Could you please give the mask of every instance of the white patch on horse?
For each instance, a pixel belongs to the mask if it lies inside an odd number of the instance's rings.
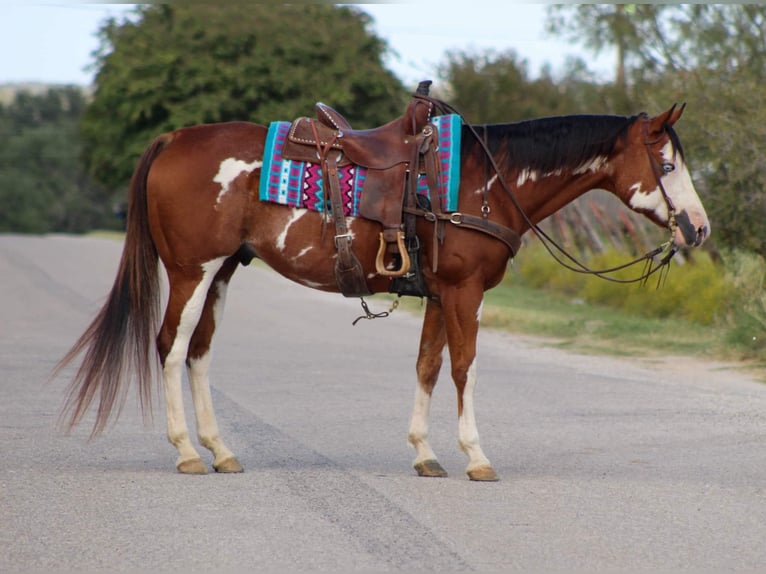
[[[629,203],[631,209],[648,212],[654,212],[659,219],[663,221],[667,221],[669,214],[668,208],[659,186],[647,191],[644,191],[640,182],[631,185],[630,190],[632,194]]]
[[[211,273],[213,277],[220,269],[227,257],[221,257],[202,264],[203,276],[183,308],[173,344],[166,360],[166,364],[172,360],[182,362],[185,358],[189,342],[199,320],[207,296],[207,292],[212,280]]]
[[[482,315],[483,310],[483,306],[484,302],[482,298],[482,302],[481,302],[477,311],[477,315],[476,320],[477,318],[477,323],[480,323]]]
[[[276,242],[276,246],[280,251],[284,251],[286,244],[286,240],[289,229],[293,224],[304,216],[309,211],[301,208],[296,208],[291,211],[290,218],[284,228],[277,238]]]
[[[529,181],[536,182],[539,176],[536,171],[525,168],[519,173],[516,184],[518,188],[522,186]]]
[[[210,285],[227,257],[221,257],[202,264],[202,277],[184,307],[182,311],[174,340],[164,363],[163,374],[165,389],[167,420],[167,431],[168,439],[179,450],[179,458],[177,464],[187,460],[198,459],[199,456],[189,440],[188,429],[185,420],[181,386],[182,369],[188,350],[190,341],[201,315]]]
[[[298,260],[299,259],[308,253],[314,248],[310,246],[301,250],[298,254],[294,259],[294,260]]]
[[[479,195],[484,194],[485,190],[489,190],[494,185],[498,178],[498,174],[496,174],[487,182],[486,186],[484,186],[477,188],[474,192],[475,195]]]
[[[662,151],[663,160],[675,163],[675,169],[662,177],[663,184],[674,205],[678,211],[686,211],[691,217],[694,213],[702,220],[699,224],[709,227],[709,223],[703,206],[696,191],[687,167],[680,155],[673,156],[673,149],[671,144],[667,144]]]
[[[573,174],[578,175],[583,174],[589,171],[594,172],[600,171],[606,164],[609,159],[605,156],[598,156],[584,163],[574,170]]]
[[[709,233],[710,225],[705,211],[695,189],[686,165],[680,155],[676,154],[672,145],[669,141],[661,151],[662,161],[674,164],[675,168],[671,171],[662,175],[662,182],[666,192],[677,212],[685,212],[696,229],[703,230],[704,235],[701,240]],[[640,183],[636,183],[630,188],[633,193],[629,201],[630,208],[652,212],[662,221],[667,221],[669,214],[669,210],[663,194],[659,186],[647,191],[642,190]],[[676,230],[680,245],[684,242],[681,231]]]
[[[242,160],[232,158],[228,158],[220,164],[218,172],[212,181],[221,185],[221,190],[218,195],[215,203],[219,205],[223,197],[229,190],[231,183],[243,172],[249,173],[258,168],[262,167],[262,161],[256,160],[251,163],[247,163]]]
[[[307,280],[298,278],[297,281],[302,285],[311,288],[316,289],[320,289],[325,288],[328,286],[326,284],[314,282]]]

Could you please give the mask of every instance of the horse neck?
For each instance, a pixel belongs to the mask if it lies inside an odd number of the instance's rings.
[[[592,189],[603,189],[613,192],[605,168],[606,164],[600,165],[594,163],[592,167],[575,170],[567,169],[545,174],[536,174],[525,169],[510,170],[507,180],[516,196],[521,207],[533,224],[537,224]],[[528,222],[521,222],[526,226]]]
[[[609,162],[613,157],[615,144],[635,119],[618,116],[588,116],[578,115],[530,120],[513,124],[468,127],[464,129],[464,152],[470,156],[472,165],[478,173],[486,162],[483,155],[484,151],[476,140],[483,140],[510,189],[503,193],[501,202],[507,213],[506,217],[516,228],[525,230],[529,224],[518,212],[509,193],[513,195],[531,223],[536,224],[590,190],[600,188],[615,193]]]

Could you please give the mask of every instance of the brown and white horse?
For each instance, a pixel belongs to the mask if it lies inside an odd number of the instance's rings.
[[[131,184],[125,246],[114,285],[104,307],[61,363],[59,369],[84,352],[83,362],[70,386],[64,413],[68,426],[75,426],[98,396],[98,411],[93,433],[103,431],[115,406],[119,406],[132,375],[136,376],[142,404],[149,403],[155,335],[166,397],[168,439],[178,449],[177,470],[183,473],[203,473],[207,470],[191,440],[182,405],[182,373],[187,365],[200,444],[213,452],[216,472],[242,472],[242,467],[221,438],[211,402],[209,375],[211,341],[221,320],[227,286],[238,265],[256,256],[286,277],[305,286],[327,291],[338,291],[333,269],[336,252],[332,241],[320,242],[321,213],[259,201],[258,188],[267,127],[236,122],[185,128],[159,136],[142,155]],[[691,180],[674,126],[683,111],[674,107],[658,116],[567,116],[491,126],[463,127],[458,212],[479,216],[488,211],[490,220],[520,234],[589,190],[598,188],[610,191],[632,209],[669,228],[676,246],[699,246],[710,233],[709,222]],[[510,255],[507,245],[489,235],[447,223],[442,245],[433,251],[433,223],[418,217],[417,231],[422,247],[422,267],[429,292],[417,360],[417,391],[407,439],[416,451],[414,466],[420,476],[445,476],[428,442],[429,406],[446,345],[450,354],[452,377],[457,388],[459,445],[468,457],[467,473],[472,480],[498,480],[480,445],[473,404],[476,381],[476,344],[484,292],[501,282]],[[388,292],[390,279],[374,271],[381,225],[368,219],[348,218],[354,252],[364,267],[370,292]],[[158,258],[166,268],[169,284],[169,298],[159,332]],[[485,149],[475,135],[479,132],[491,154],[500,174],[488,170]],[[436,273],[431,262],[434,252],[439,252]]]

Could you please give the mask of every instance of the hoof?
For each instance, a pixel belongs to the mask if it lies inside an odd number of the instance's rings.
[[[216,472],[221,473],[241,473],[245,470],[243,468],[235,457],[230,457],[225,459],[218,464],[213,465]]]
[[[433,460],[428,460],[415,464],[414,467],[418,475],[422,477],[447,477],[447,472],[437,461],[432,459]]]
[[[207,469],[203,462],[199,459],[190,459],[192,460],[181,461],[177,466],[177,472],[184,474],[195,474],[199,475],[207,473]]]
[[[499,478],[491,466],[482,466],[466,471],[471,481],[495,482],[499,481]]]

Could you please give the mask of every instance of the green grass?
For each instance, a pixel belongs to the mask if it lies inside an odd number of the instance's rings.
[[[504,284],[488,292],[486,296],[482,320],[484,326],[555,339],[557,345],[574,349],[616,355],[659,354],[689,355],[696,356],[709,355],[711,349],[717,349],[720,357],[727,355],[721,335],[711,328],[675,319],[671,320],[638,316],[620,310],[591,304],[579,299],[519,285]]]

